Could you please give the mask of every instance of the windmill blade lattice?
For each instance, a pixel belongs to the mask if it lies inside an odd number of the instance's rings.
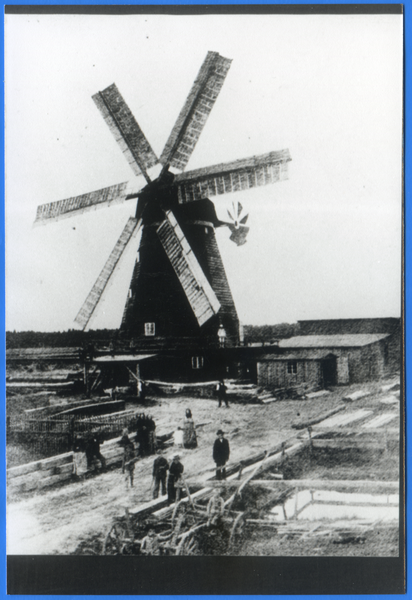
[[[174,215],[170,210],[166,212],[167,219],[157,228],[157,233],[167,255],[173,267],[200,326],[201,326],[211,317],[218,312],[221,306],[197,259],[188,242]]]
[[[216,195],[220,195],[271,184],[288,178],[288,162],[292,160],[288,149],[261,155],[186,172],[175,176],[174,185],[177,186],[179,203],[191,202]]]
[[[151,182],[147,174],[147,169],[157,164],[158,160],[150,145],[130,110],[118,90],[115,84],[112,85],[92,97],[96,105],[102,114],[112,133],[116,141],[119,145],[133,171],[137,175],[143,174],[148,182]]]
[[[48,203],[38,206],[34,225],[38,225],[60,220],[75,215],[80,215],[87,211],[122,203],[127,200],[137,197],[137,193],[129,188],[128,181],[87,193],[82,195]]]
[[[84,329],[87,325],[107,285],[109,280],[113,273],[130,240],[136,235],[140,229],[142,221],[132,217],[129,217],[128,221],[96,281],[92,289],[89,293],[78,314],[74,320]]]
[[[232,61],[221,56],[216,52],[208,52],[185,103],[174,126],[160,158],[160,162],[164,165],[169,165],[181,170],[185,169],[209,115],[212,109],[224,82]]]

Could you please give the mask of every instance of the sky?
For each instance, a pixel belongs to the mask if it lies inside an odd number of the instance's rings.
[[[240,201],[249,217],[250,230],[246,244],[239,247],[229,241],[229,231],[222,227],[215,232],[240,320],[245,324],[273,324],[301,320],[400,316],[401,299],[402,215],[402,19],[400,15],[235,15],[206,16],[146,15],[6,15],[5,67],[6,95],[6,330],[56,331],[77,328],[73,321],[130,215],[134,214],[136,200],[33,228],[37,206],[125,181],[144,187],[144,179],[135,177],[90,96],[115,82],[155,152],[160,154],[208,50],[234,60],[223,87],[186,169],[193,169],[288,148],[291,154],[288,180],[260,188],[213,198],[219,218],[225,219],[233,201]],[[130,244],[89,326],[93,328],[119,327],[138,245],[139,237]]]

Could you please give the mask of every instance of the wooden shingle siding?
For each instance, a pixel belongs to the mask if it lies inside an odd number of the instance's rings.
[[[140,272],[140,261],[136,260],[129,289],[131,293],[131,296],[128,296],[124,310],[122,320],[122,324],[121,326],[123,329],[132,318],[136,297],[135,291]]]
[[[61,200],[38,206],[36,216],[35,225],[47,222],[57,221],[70,216],[75,212],[81,214],[86,211],[126,201],[126,191],[128,186],[128,182],[124,182],[119,184],[97,190],[82,195]]]
[[[97,93],[92,97],[97,107],[101,113],[116,141],[119,145],[127,161],[136,175],[141,175],[142,169],[147,169],[156,164],[158,160],[145,136],[140,128],[133,115],[120,94],[115,84],[113,84],[101,92]]]
[[[84,328],[86,326],[115,268],[124,251],[127,244],[133,235],[137,233],[139,224],[136,218],[130,217],[123,231],[104,266],[98,278],[76,317],[75,321]]]
[[[157,232],[158,236],[182,286],[200,326],[220,310],[220,304],[213,290],[205,276],[193,252],[173,214],[169,210],[166,214],[168,218],[158,227]]]
[[[180,113],[160,158],[162,164],[168,164],[178,169],[183,170],[187,164],[220,91],[232,61],[221,56],[216,52],[208,52],[185,103]]]
[[[203,241],[205,249],[205,255],[203,268],[210,282],[221,305],[219,316],[228,336],[228,344],[237,344],[239,340],[239,322],[234,302],[226,275],[222,259],[218,247],[214,231],[211,229],[210,233],[206,235]]]
[[[293,387],[301,384],[318,385],[322,382],[321,366],[319,361],[311,361],[297,360],[297,373],[288,373],[288,361],[279,360],[275,361],[266,360],[258,363],[258,385],[269,389],[286,388]]]
[[[288,163],[291,159],[288,149],[277,152],[273,152],[228,163],[224,163],[178,175],[175,178],[175,185],[178,189],[178,203],[185,203],[216,195],[220,195],[271,184],[288,178]]]

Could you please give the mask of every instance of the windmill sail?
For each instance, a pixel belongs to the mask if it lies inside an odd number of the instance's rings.
[[[171,211],[167,211],[166,214],[167,219],[158,227],[157,232],[158,236],[173,267],[200,326],[218,312],[221,306],[216,296],[188,242],[174,216]]]
[[[208,52],[185,103],[176,122],[160,158],[160,162],[164,165],[169,165],[183,171],[187,164],[224,82],[232,61],[221,56],[216,52]]]
[[[45,204],[38,206],[34,225],[44,224],[50,222],[57,221],[72,216],[74,213],[78,215],[86,211],[95,209],[123,202],[129,198],[136,197],[137,194],[130,193],[128,189],[128,181],[81,195]]]
[[[158,163],[158,160],[150,145],[130,110],[123,99],[115,84],[113,84],[104,90],[95,94],[92,98],[103,116],[116,141],[119,145],[135,175],[143,174],[149,182],[146,170]]]
[[[108,282],[118,263],[128,243],[139,230],[142,221],[135,218],[130,217],[122,233],[116,243],[100,274],[75,319],[76,322],[84,329],[87,325],[106,287]]]
[[[291,159],[288,149],[276,152],[272,152],[262,155],[227,163],[220,164],[176,175],[173,184],[177,186],[179,203],[184,203],[198,200],[212,196],[224,194],[270,184],[288,178],[288,163]]]

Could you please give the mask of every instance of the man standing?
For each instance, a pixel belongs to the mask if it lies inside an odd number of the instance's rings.
[[[184,470],[183,466],[180,462],[180,455],[175,455],[170,465],[169,470],[169,475],[167,484],[168,500],[169,505],[173,503],[174,501],[179,502],[180,496],[180,491],[183,486],[182,478],[182,474]]]
[[[230,452],[229,441],[224,438],[224,432],[221,430],[217,430],[217,438],[214,443],[213,450],[213,459],[216,464],[216,476],[217,480],[226,479],[226,472],[225,465],[229,458]]]
[[[160,455],[154,460],[153,467],[153,480],[154,484],[153,495],[153,499],[158,498],[160,485],[161,485],[161,494],[164,495],[166,494],[166,477],[169,466],[167,459]]]
[[[86,443],[85,452],[87,460],[87,466],[89,470],[92,466],[94,458],[100,460],[103,469],[107,468],[106,467],[106,461],[104,457],[100,451],[100,446],[99,435],[89,432],[86,438]]]
[[[219,382],[219,383],[217,387],[217,394],[219,402],[218,406],[219,408],[221,407],[223,402],[224,402],[226,407],[229,408],[229,405],[227,397],[226,392],[227,389],[223,379]]]

